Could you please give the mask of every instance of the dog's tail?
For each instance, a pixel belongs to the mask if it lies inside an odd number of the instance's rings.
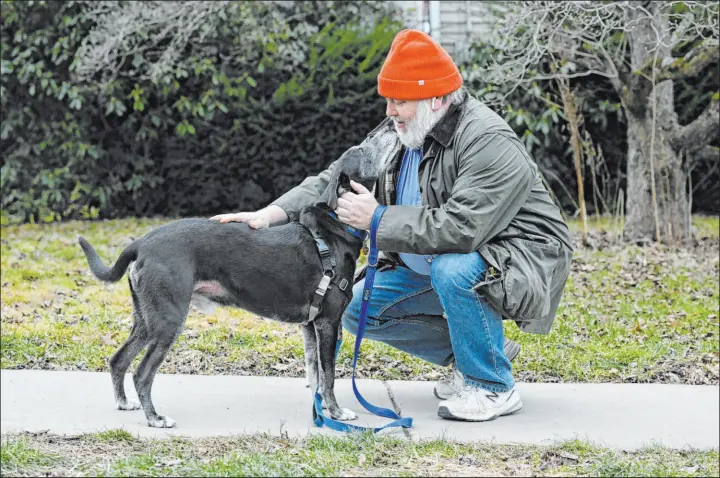
[[[123,251],[117,261],[112,268],[105,266],[95,250],[86,239],[78,235],[78,240],[85,254],[92,273],[99,279],[106,282],[117,282],[122,278],[131,262],[137,258],[138,241],[135,241]]]

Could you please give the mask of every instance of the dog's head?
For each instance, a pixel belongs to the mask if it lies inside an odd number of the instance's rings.
[[[397,141],[397,136],[391,129],[387,128],[362,143],[347,150],[339,159],[332,170],[332,174],[327,187],[320,198],[317,204],[324,204],[333,210],[337,207],[337,198],[347,191],[351,191],[350,180],[360,183],[369,190],[372,190],[393,151]]]

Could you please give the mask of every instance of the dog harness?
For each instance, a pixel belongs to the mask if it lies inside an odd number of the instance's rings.
[[[345,432],[370,430],[376,433],[386,428],[399,427],[408,428],[412,427],[413,419],[409,417],[402,417],[393,410],[372,405],[360,394],[355,381],[357,363],[361,344],[365,328],[369,304],[378,263],[379,252],[376,243],[376,235],[380,220],[387,207],[380,204],[374,212],[370,229],[370,245],[360,314],[355,344],[353,361],[352,384],[355,396],[365,409],[376,415],[392,419],[393,421],[381,427],[372,428],[348,424],[325,416],[322,410],[322,397],[319,392],[319,384],[314,393],[313,414],[314,424],[318,427],[326,426],[331,429]],[[341,337],[339,335],[335,353],[336,359],[342,343]]]
[[[349,283],[347,279],[343,278],[338,280],[335,274],[336,261],[323,237],[315,230],[310,230],[316,244],[323,268],[323,275],[317,287],[310,305],[308,323],[314,321],[318,314],[325,296],[331,284],[335,284],[345,295],[349,302],[350,296],[347,290]],[[347,225],[345,225],[346,230],[351,234],[363,241],[367,238],[367,233]],[[328,214],[335,219],[338,217],[331,211],[328,211]]]

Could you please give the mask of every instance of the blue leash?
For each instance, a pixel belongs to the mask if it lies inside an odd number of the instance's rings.
[[[379,204],[374,213],[370,228],[370,244],[360,315],[358,322],[358,330],[356,338],[353,361],[352,384],[355,396],[365,409],[376,415],[392,419],[393,421],[381,427],[373,428],[354,425],[333,419],[324,415],[322,409],[322,397],[319,392],[319,384],[314,395],[313,420],[317,427],[326,426],[331,429],[342,432],[371,430],[375,433],[386,428],[399,427],[412,428],[412,417],[401,417],[393,410],[373,405],[363,398],[358,389],[355,380],[357,363],[361,344],[365,329],[368,308],[377,268],[379,252],[376,243],[376,235],[380,220],[387,207]],[[335,353],[336,359],[342,342],[339,338]]]

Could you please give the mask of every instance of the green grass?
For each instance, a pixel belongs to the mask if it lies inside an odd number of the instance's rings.
[[[36,447],[32,446],[30,440],[23,435],[16,439],[3,439],[0,448],[0,468],[2,476],[8,476],[12,475],[21,476],[26,474],[26,470],[48,467],[52,467],[61,458],[56,454],[39,451]]]
[[[9,435],[2,438],[1,476],[110,476],[443,476],[494,476],[498,475],[547,476],[718,476],[718,451],[674,450],[653,446],[630,452],[606,449],[583,441],[568,441],[549,446],[497,445],[483,443],[465,444],[442,440],[416,442],[366,434],[344,437],[310,436],[304,439],[261,435],[189,440],[181,437],[158,440],[138,439],[121,430],[111,430],[102,435],[61,436],[41,434]],[[121,439],[107,439],[112,435]]]
[[[552,333],[542,336],[521,333],[514,323],[506,322],[506,334],[521,343],[523,350],[514,363],[515,377],[521,381],[660,382],[718,384],[719,346],[718,231],[720,223],[717,217],[697,217],[693,221],[703,240],[692,249],[675,251],[659,246],[643,248],[613,243],[612,219],[602,218],[590,221],[594,247],[576,249],[570,278]],[[81,234],[89,240],[106,263],[114,262],[124,247],[133,239],[168,220],[124,220],[37,225],[5,226],[1,228],[2,277],[0,367],[107,371],[107,361],[127,337],[131,324],[131,302],[126,280],[106,286],[91,276],[75,235]],[[297,327],[260,319],[240,310],[218,309],[212,317],[191,311],[185,331],[161,368],[160,373],[244,374],[290,376],[304,376],[303,340]],[[447,371],[377,342],[365,341],[359,368],[362,378],[435,380]],[[350,376],[353,338],[347,334],[339,357],[338,376]],[[578,220],[569,224],[574,231],[579,231]]]
[[[717,238],[720,234],[720,217],[716,216],[695,216],[693,219],[693,227],[695,227],[697,231],[697,235],[701,237]]]
[[[692,219],[692,227],[697,238],[718,238],[720,235],[720,216],[696,215]],[[587,222],[589,231],[611,233],[615,234],[619,232],[623,224],[624,218],[609,216],[589,216]],[[572,232],[579,233],[582,229],[582,222],[579,218],[572,218],[567,222]]]

